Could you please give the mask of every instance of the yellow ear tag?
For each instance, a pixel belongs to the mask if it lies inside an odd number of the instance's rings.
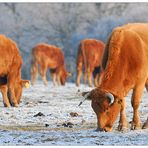
[[[69,78],[71,76],[73,75],[70,73],[68,73]]]
[[[25,82],[25,88],[29,88],[30,86],[31,85],[27,82],[26,84]]]

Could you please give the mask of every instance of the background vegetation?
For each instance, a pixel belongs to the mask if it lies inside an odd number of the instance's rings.
[[[94,38],[99,39],[106,42],[109,35],[114,27],[124,24],[132,22],[148,22],[148,3],[0,3],[0,34],[4,34],[9,37],[13,39],[18,45],[22,56],[24,61],[22,71],[23,78],[30,79],[30,55],[32,47],[41,42],[43,42],[56,45],[62,48],[65,55],[66,68],[74,74],[69,81],[74,81],[75,79],[76,72],[75,68],[77,49],[80,40],[87,38]]]

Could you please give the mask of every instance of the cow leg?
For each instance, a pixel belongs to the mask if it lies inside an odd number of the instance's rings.
[[[97,87],[98,86],[99,74],[96,74],[94,78],[94,86]]]
[[[12,74],[8,76],[8,91],[7,95],[9,96],[9,100],[12,106],[17,107],[19,106],[15,95],[14,88],[14,84],[18,81],[16,79],[16,75],[14,72],[13,74],[11,73]]]
[[[43,65],[40,65],[40,72],[42,79],[44,83],[45,86],[46,84],[47,86],[48,82],[46,78],[47,67],[44,63]]]
[[[61,86],[61,84],[60,75],[58,73],[57,77],[58,85]]]
[[[3,103],[5,107],[10,107],[11,106],[8,98],[7,93],[8,90],[7,85],[2,85],[4,86],[0,86],[0,88],[3,98]]]
[[[145,85],[145,86],[148,92],[148,80],[147,78]]]
[[[76,86],[79,86],[80,85],[80,81],[82,74],[82,63],[79,63],[77,66],[77,71],[76,82]]]
[[[10,98],[10,102],[12,106],[17,107],[19,106],[15,97],[14,90],[11,86],[10,88],[9,86],[8,91]]]
[[[148,117],[145,123],[144,122],[142,129],[147,129],[148,127]]]
[[[36,63],[35,62],[31,68],[31,82],[33,86],[38,77],[38,64]]]
[[[141,124],[139,116],[138,108],[140,103],[142,94],[144,89],[144,84],[140,85],[137,85],[134,89],[133,91],[131,103],[133,108],[133,119],[131,127],[131,129],[135,130],[133,129],[137,129],[141,128]]]
[[[88,67],[87,74],[89,87],[92,87],[92,74],[93,70],[91,71],[90,67],[89,69]]]
[[[119,121],[118,130],[121,131],[127,130],[128,126],[126,116],[126,101],[124,97],[122,100],[122,103],[120,113],[120,117]]]
[[[87,72],[84,71],[84,78],[83,76],[84,81],[84,85],[86,85],[87,81]]]
[[[56,73],[52,73],[51,75],[53,82],[54,86],[56,86]]]

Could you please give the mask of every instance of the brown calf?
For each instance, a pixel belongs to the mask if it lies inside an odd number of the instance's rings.
[[[3,35],[0,35],[0,88],[1,94],[2,92],[4,106],[8,107],[11,105],[17,107],[20,102],[21,97],[22,93],[22,88],[24,87],[28,87],[29,85],[29,81],[27,80],[22,80],[21,77],[21,73],[22,59],[17,46],[15,42],[8,38]]]
[[[80,80],[82,73],[83,67],[84,69],[84,82],[86,85],[86,80],[88,79],[89,86],[91,87],[92,85],[92,74],[94,77],[94,85],[97,86],[98,86],[98,84],[99,72],[102,71],[101,63],[104,50],[104,43],[101,41],[93,39],[84,39],[86,40],[82,40],[79,45],[77,57],[77,61],[76,70],[77,70],[76,85],[79,86],[80,84]]]
[[[58,81],[58,85],[65,85],[66,80],[69,75],[70,77],[70,73],[67,72],[64,63],[64,55],[61,49],[55,46],[46,44],[44,43],[43,43],[36,45],[32,50],[32,59],[31,76],[31,81],[34,86],[34,84],[38,76],[38,65],[40,65],[40,74],[45,85],[47,85],[46,73],[48,68],[50,68],[50,72],[55,86],[56,84],[56,80]]]

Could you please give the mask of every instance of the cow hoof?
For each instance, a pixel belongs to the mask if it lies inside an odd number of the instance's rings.
[[[144,123],[142,127],[142,129],[147,129],[148,127],[148,121]]]
[[[4,102],[4,107],[10,107],[12,105],[8,104],[5,104]]]
[[[128,127],[125,125],[119,124],[118,129],[118,131],[124,132],[128,131]]]
[[[17,107],[20,106],[16,103],[13,103],[12,105],[13,107]]]
[[[97,132],[106,132],[102,129],[98,128],[94,131]]]
[[[76,86],[79,87],[81,85],[78,83],[76,83]]]
[[[132,123],[131,128],[131,130],[137,130],[141,129],[141,125],[140,124],[136,124]]]
[[[15,103],[14,107],[18,107],[20,105],[16,104]]]

